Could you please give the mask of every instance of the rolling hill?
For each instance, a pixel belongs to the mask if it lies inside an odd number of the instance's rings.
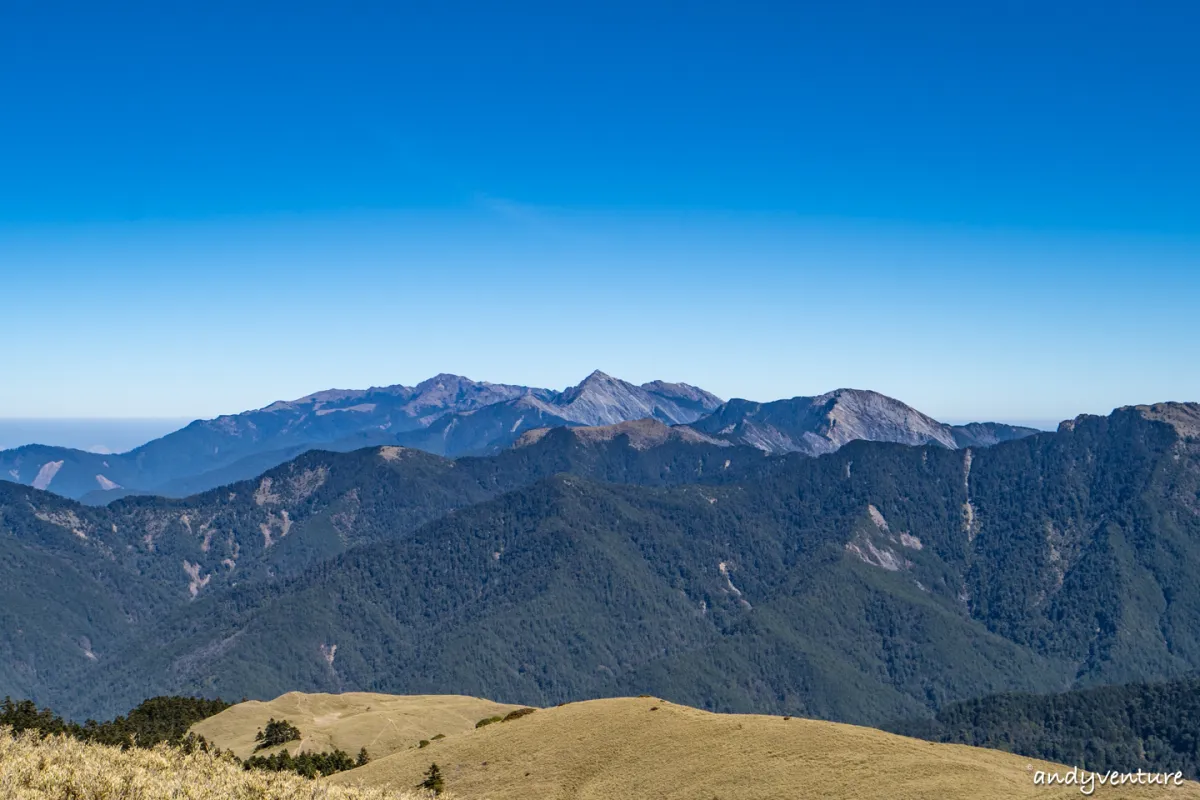
[[[795,718],[715,714],[649,697],[596,700],[540,710],[519,719],[446,737],[421,749],[407,749],[326,780],[336,786],[405,788],[417,785],[434,762],[445,777],[446,791],[461,799],[488,798],[495,800],[624,800],[636,797],[737,800],[808,797],[903,800],[907,798],[1069,798],[1081,796],[1078,786],[1034,786],[1034,776],[1039,769],[1066,775],[1068,768],[996,751],[919,741],[860,727]],[[1150,797],[1162,787],[1111,790],[1101,786],[1094,796],[1115,798]],[[1186,783],[1169,791],[1170,797],[1200,797],[1200,786]]]
[[[269,719],[286,720],[300,729],[303,735],[300,741],[264,750],[268,754],[284,747],[291,752],[323,752],[339,749],[353,755],[365,747],[374,760],[415,746],[440,734],[450,735],[473,730],[479,720],[513,711],[520,707],[466,696],[442,695],[406,696],[353,692],[341,694],[310,694],[291,692],[269,701],[248,701],[237,704],[192,726],[191,730],[222,749],[230,750],[244,760],[255,753],[255,734],[266,725]]]

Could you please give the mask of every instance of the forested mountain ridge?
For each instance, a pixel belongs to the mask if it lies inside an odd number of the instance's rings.
[[[680,483],[703,479],[706,465],[711,474],[749,468],[764,460],[758,451],[687,441],[644,451],[630,445],[627,436],[594,441],[579,438],[566,429],[556,429],[531,446],[487,458],[450,460],[417,450],[390,446],[343,453],[310,451],[260,477],[180,500],[149,496],[124,498],[102,508],[83,506],[50,493],[0,481],[0,512],[7,532],[17,541],[46,546],[89,561],[102,560],[147,580],[181,600],[241,582],[286,575],[360,544],[400,536],[441,515],[559,472],[593,476],[599,480],[645,484]]]
[[[290,689],[413,692],[465,691],[540,706],[578,697],[649,692],[704,708],[773,711],[872,723],[934,711],[952,702],[1001,690],[1052,691],[1107,682],[1172,678],[1200,667],[1200,610],[1193,579],[1200,574],[1200,468],[1186,421],[1194,406],[1119,409],[1108,417],[1079,417],[1055,432],[964,451],[857,441],[823,457],[766,457],[756,450],[673,440],[639,450],[627,433],[588,442],[589,431],[559,429],[496,457],[448,462],[410,451],[375,450],[350,455],[377,470],[391,452],[462,475],[493,494],[400,535],[381,536],[291,576],[218,590],[215,583],[128,635],[104,659],[78,659],[70,674],[46,677],[44,697],[74,714],[127,706],[146,691],[268,696]],[[361,511],[355,529],[388,528]]]
[[[489,458],[452,460],[395,446],[342,453],[311,451],[258,477],[183,500],[132,496],[103,507],[88,507],[47,492],[0,481],[0,694],[38,697],[47,675],[73,662],[117,657],[120,641],[150,619],[191,601],[242,583],[281,579],[356,545],[403,536],[439,516],[561,471],[595,476],[598,480],[655,484],[678,483],[758,465],[764,458],[758,451],[678,442],[644,451],[631,447],[626,437],[590,442],[559,428],[535,444]]]

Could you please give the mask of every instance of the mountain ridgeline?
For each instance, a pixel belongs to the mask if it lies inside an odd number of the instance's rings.
[[[311,451],[256,478],[183,500],[135,496],[97,509],[14,483],[0,486],[0,693],[31,697],[73,715],[110,716],[152,694],[273,697],[291,690],[462,693],[539,706],[591,697],[648,694],[712,710],[775,712],[873,724],[930,715],[959,701],[1004,691],[1045,693],[1105,684],[1178,678],[1200,668],[1200,408],[1165,404],[1077,418],[1052,432],[956,451],[940,441],[914,445],[852,440],[826,455],[772,454],[713,432],[655,422],[526,431],[512,447],[484,457],[446,458],[392,444],[345,453]]]
[[[398,385],[360,390],[327,390],[293,401],[280,401],[254,411],[203,420],[123,454],[104,455],[67,448],[32,445],[0,452],[0,478],[98,505],[135,493],[182,497],[256,476],[313,448],[344,452],[369,446],[400,445],[450,457],[493,454],[511,445],[527,432],[538,428],[604,426],[650,418],[669,425],[696,425],[696,431],[717,440],[757,447],[771,453],[824,453],[857,438],[916,444],[938,442],[948,447],[989,444],[1035,432],[1031,429],[988,423],[949,427],[878,393],[849,390],[765,404],[723,400],[690,384],[655,381],[636,386],[596,371],[578,385],[562,391],[474,381],[444,373],[412,387]]]

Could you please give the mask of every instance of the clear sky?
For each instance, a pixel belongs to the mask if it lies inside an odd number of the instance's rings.
[[[1159,399],[1200,400],[1200,46],[1200,4],[1150,2],[672,3],[652,2],[78,2],[0,0],[0,338],[0,417],[212,417],[323,389],[416,382],[437,372],[562,388],[597,368],[630,380],[686,380],[722,395],[765,400],[849,386],[882,390],[943,419],[1049,420]]]

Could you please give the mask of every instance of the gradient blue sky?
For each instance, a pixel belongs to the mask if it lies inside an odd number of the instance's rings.
[[[596,367],[630,380],[688,380],[725,396],[770,399],[850,386],[883,390],[943,419],[1049,420],[1159,399],[1200,400],[1200,47],[1200,6],[1190,3],[654,3],[67,2],[0,0],[0,338],[0,417],[213,416],[329,388],[415,382],[437,372],[563,388]]]

